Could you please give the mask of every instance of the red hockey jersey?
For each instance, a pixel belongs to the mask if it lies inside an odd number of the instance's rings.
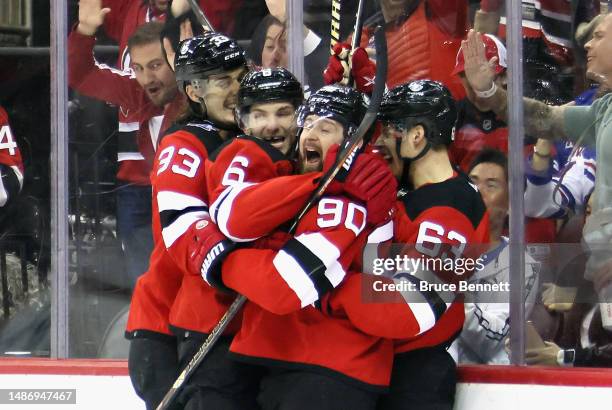
[[[295,236],[280,249],[238,249],[228,255],[222,266],[223,283],[249,298],[244,310],[242,325],[234,340],[230,351],[242,360],[303,367],[332,374],[362,386],[383,388],[389,382],[393,351],[392,341],[358,331],[345,317],[331,318],[312,306],[320,301],[321,296],[339,285],[347,274],[348,269],[359,256],[366,239],[366,211],[364,207],[341,197],[325,197],[300,220]],[[210,159],[207,174],[211,198],[216,198],[211,207],[211,215],[226,234],[242,242],[262,236],[294,217],[317,184],[320,173],[272,178],[290,170],[276,159],[281,154],[262,140],[241,136],[231,142]]]
[[[172,323],[171,308],[176,299],[181,303],[179,287],[184,294],[187,290],[181,288],[187,269],[189,233],[197,221],[208,215],[208,196],[206,190],[204,163],[210,152],[214,151],[222,142],[217,129],[209,122],[192,122],[162,138],[154,164],[151,179],[153,187],[153,231],[155,246],[151,256],[148,271],[138,279],[132,298],[126,333],[127,337],[137,337],[140,333],[153,332],[170,335],[169,322]],[[214,324],[226,310],[232,298],[226,295],[221,295],[213,289],[209,287],[202,292],[199,299],[189,299],[190,311],[207,316],[200,321]],[[195,315],[190,322],[179,321],[176,325],[191,329],[189,325],[197,321]],[[199,282],[203,282],[198,275]]]
[[[394,220],[394,237],[396,241],[406,244],[415,244],[414,249],[431,258],[440,257],[445,245],[450,246],[450,251],[457,257],[478,258],[478,250],[484,250],[483,246],[489,242],[489,224],[488,213],[480,195],[475,186],[462,174],[457,174],[451,178],[440,183],[428,184],[405,194],[398,205],[398,211]],[[436,319],[435,325],[428,331],[414,338],[396,342],[396,352],[401,353],[424,347],[430,347],[449,342],[462,329],[464,318],[463,297],[459,294],[453,302],[441,299],[434,291],[423,295],[428,300],[431,313]]]
[[[8,120],[8,115],[4,109],[0,106],[0,169],[1,173],[0,182],[0,207],[4,207],[19,193],[23,186],[24,174],[24,169],[21,154]]]
[[[449,148],[449,155],[452,163],[460,167],[463,172],[469,172],[469,168],[473,160],[484,148],[491,148],[499,150],[504,153],[508,153],[508,129],[506,124],[502,121],[492,112],[479,112],[469,100],[465,99],[458,103],[459,116],[454,139]]]
[[[186,97],[180,93],[176,95],[175,99],[165,108],[155,106],[148,98],[145,92],[132,75],[102,64],[98,64],[93,57],[94,36],[84,36],[75,30],[69,35],[68,44],[69,85],[80,93],[119,106],[123,109],[137,114],[137,118],[134,123],[127,124],[119,130],[131,135],[123,135],[131,146],[130,150],[139,152],[143,157],[145,161],[135,161],[129,169],[119,169],[118,179],[132,182],[139,185],[150,185],[149,174],[155,153],[153,143],[170,125],[186,105]],[[127,141],[121,140],[120,145]]]
[[[256,303],[247,302],[243,314],[243,323],[230,348],[230,352],[240,360],[292,368],[297,367],[330,374],[350,381],[368,389],[382,389],[389,384],[393,350],[390,339],[365,334],[354,327],[346,317],[330,317],[312,305],[326,292],[340,285],[355,260],[360,256],[367,237],[365,208],[342,197],[325,196],[305,216],[298,225],[294,238],[288,241],[279,251],[247,250],[232,253],[223,265],[223,277],[228,286],[236,286]],[[290,288],[295,296],[284,303],[276,293],[288,294],[282,288]],[[265,282],[259,280],[260,274],[250,277],[251,272],[266,272]],[[274,312],[274,304],[284,306],[284,310]],[[228,270],[234,271],[233,277],[227,277]],[[269,286],[277,291],[270,291]]]

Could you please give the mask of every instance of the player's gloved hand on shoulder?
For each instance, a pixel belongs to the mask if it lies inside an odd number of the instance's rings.
[[[356,156],[351,164],[348,174],[340,172],[327,188],[326,193],[333,195],[344,193],[356,200],[363,202],[367,209],[367,222],[372,225],[378,225],[391,219],[397,196],[397,182],[388,165],[379,155],[367,151]],[[330,147],[324,160],[323,173],[334,165],[339,151],[339,145]]]
[[[329,59],[328,65],[324,71],[323,76],[326,84],[340,83],[344,85],[348,85],[349,72],[352,76],[357,90],[367,94],[371,94],[373,90],[373,86],[376,69],[375,65],[370,59],[365,49],[361,47],[357,47],[353,52],[350,45],[346,43],[337,43],[333,48],[333,53]]]
[[[196,222],[191,232],[192,236],[188,248],[188,265],[189,273],[196,275],[201,275],[204,280],[212,286],[220,289],[227,290],[221,279],[221,264],[223,260],[235,247],[235,243],[225,237],[209,217],[207,217]]]

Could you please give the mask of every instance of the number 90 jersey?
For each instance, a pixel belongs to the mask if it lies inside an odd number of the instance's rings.
[[[428,184],[406,194],[398,202],[398,209],[394,219],[394,242],[414,245],[414,251],[429,259],[443,257],[443,251],[450,251],[455,258],[477,258],[489,240],[489,217],[480,193],[464,174],[458,174],[440,183]],[[461,295],[451,303],[436,298],[435,292],[428,292],[427,298],[436,320],[433,328],[414,339],[407,341],[397,341],[396,352],[401,353],[424,347],[430,347],[449,342],[461,331],[464,320],[464,307]]]

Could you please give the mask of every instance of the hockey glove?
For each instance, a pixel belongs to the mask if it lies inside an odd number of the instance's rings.
[[[376,68],[375,64],[371,61],[367,53],[364,48],[360,47],[351,52],[351,46],[346,43],[337,43],[333,49],[333,53],[329,59],[328,65],[324,71],[323,76],[326,84],[340,83],[344,85],[348,84],[349,71],[355,82],[356,89],[361,92],[368,94],[372,93]]]
[[[334,179],[327,188],[326,193],[333,195],[344,193],[356,200],[363,202],[367,209],[367,222],[372,225],[378,225],[391,219],[395,206],[397,191],[397,182],[386,162],[378,155],[371,152],[365,152],[360,154],[354,159],[348,174],[344,177],[344,181]],[[340,147],[336,145],[330,148],[325,158],[323,173],[333,166]]]
[[[235,243],[227,239],[219,230],[209,217],[207,217],[196,222],[192,230],[192,237],[188,247],[188,269],[191,274],[200,275],[207,283],[216,288],[223,290],[228,290],[223,283],[221,277],[221,264],[223,260],[235,247]]]

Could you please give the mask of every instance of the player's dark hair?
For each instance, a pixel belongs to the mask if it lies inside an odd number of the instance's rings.
[[[496,149],[490,148],[485,148],[479,152],[470,164],[468,174],[472,172],[475,167],[483,163],[490,163],[495,164],[499,166],[503,169],[506,182],[508,182],[508,167],[507,156],[501,151]]]

